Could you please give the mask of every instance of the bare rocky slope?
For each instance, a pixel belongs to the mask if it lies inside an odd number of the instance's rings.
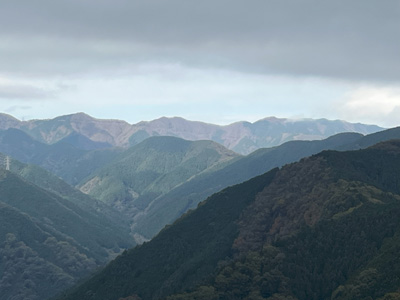
[[[383,129],[375,125],[355,124],[339,120],[313,119],[305,119],[295,120],[271,117],[263,119],[253,123],[243,121],[224,126],[193,121],[189,121],[179,117],[169,118],[164,117],[151,121],[132,124],[119,120],[106,120],[93,118],[83,113],[78,113],[45,120],[20,121],[10,115],[0,114],[0,130],[15,128],[24,131],[37,140],[45,143],[52,144],[63,140],[79,148],[88,149],[106,148],[115,146],[122,147],[127,147],[135,145],[152,136],[172,136],[194,141],[199,140],[211,140],[217,142],[234,151],[241,154],[248,154],[260,148],[271,147],[293,140],[319,140],[341,132],[356,132],[364,134],[369,134]]]

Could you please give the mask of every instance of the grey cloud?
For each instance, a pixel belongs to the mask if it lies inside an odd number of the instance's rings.
[[[28,110],[32,108],[31,106],[15,105],[9,107],[4,110],[7,113],[15,113],[13,112],[24,110]]]
[[[208,0],[201,1],[173,0],[144,1],[140,0],[85,0],[56,1],[50,0],[25,1],[17,0],[0,4],[0,67],[3,72],[31,72],[35,74],[57,74],[90,71],[146,62],[177,62],[196,67],[228,68],[240,71],[273,74],[320,76],[368,80],[399,80],[400,76],[400,38],[400,2],[396,0],[376,1],[370,0],[338,1],[302,0],[252,0],[248,1]]]
[[[29,101],[31,100],[51,98],[55,96],[55,92],[47,90],[33,86],[20,84],[0,84],[0,99],[15,99]]]

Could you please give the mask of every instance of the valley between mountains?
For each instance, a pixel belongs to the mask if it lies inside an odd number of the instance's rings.
[[[10,170],[2,169],[0,175],[0,299],[170,299],[363,299],[369,295],[374,299],[395,299],[399,288],[398,275],[390,266],[396,266],[399,224],[397,218],[399,191],[400,128],[384,129],[375,126],[324,120],[293,120],[269,118],[253,123],[242,122],[226,126],[220,126],[174,118],[166,118],[132,125],[120,120],[98,120],[84,114],[76,114],[48,120],[19,121],[8,115],[0,115],[0,158],[10,157]]]

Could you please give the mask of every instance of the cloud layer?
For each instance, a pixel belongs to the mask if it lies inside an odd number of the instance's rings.
[[[320,76],[333,78],[380,81],[398,81],[400,77],[400,60],[396,59],[400,51],[400,2],[393,0],[378,1],[374,0],[335,1],[299,0],[254,0],[246,1],[210,0],[198,1],[176,0],[160,1],[122,0],[109,1],[101,0],[79,0],[62,1],[40,0],[15,0],[0,4],[0,69],[4,73],[19,73],[46,76],[63,76],[70,73],[115,71],[116,66],[132,70],[139,64],[151,62],[162,63],[179,63],[197,68],[221,68],[244,72],[298,76]]]
[[[397,116],[400,109],[400,0],[338,0],[332,1],[310,0],[206,0],[200,1],[178,0],[15,0],[1,1],[0,8],[0,111],[8,111],[20,118],[46,118],[82,110],[98,118],[121,118],[133,123],[158,117],[179,115],[187,118],[219,123],[225,123],[246,119],[252,121],[267,116],[292,117],[339,118],[388,126],[399,125]]]

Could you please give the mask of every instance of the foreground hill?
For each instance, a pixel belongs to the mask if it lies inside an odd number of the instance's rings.
[[[91,279],[60,299],[106,299],[110,300],[136,295],[144,299],[162,299],[168,296],[170,300],[199,299],[364,299],[396,299],[400,296],[397,292],[400,287],[400,269],[398,256],[400,229],[400,141],[390,141],[364,150],[345,152],[327,151],[284,167],[280,171],[276,169],[246,182],[226,189],[210,197],[195,210],[188,213],[162,231],[151,241],[124,253]]]
[[[35,185],[8,171],[0,169],[0,300],[6,300],[45,299],[76,282],[83,276],[88,274],[98,267],[104,264],[117,253],[126,248],[134,245],[127,231],[121,224],[112,222],[109,217],[103,213],[97,213],[94,207],[85,207],[89,204],[76,205],[79,199],[75,199],[73,194],[63,197]],[[20,168],[21,173],[25,169],[26,177],[34,177],[32,171],[25,168]],[[53,187],[66,196],[67,188],[61,189]],[[68,197],[73,197],[76,202],[69,200]],[[45,175],[51,179],[51,174]],[[46,177],[39,180],[44,182]]]
[[[0,114],[0,130],[14,128],[22,130],[41,143],[53,144],[62,141],[80,149],[88,150],[108,148],[117,146],[126,148],[130,146],[135,145],[152,136],[172,136],[194,141],[199,140],[211,140],[221,144],[237,153],[248,154],[260,148],[273,147],[291,140],[319,140],[341,132],[355,132],[367,134],[379,131],[384,129],[374,125],[356,124],[338,120],[333,121],[324,119],[304,119],[300,120],[282,119],[272,117],[263,119],[253,123],[243,121],[224,126],[186,120],[182,118],[162,118],[147,122],[142,122],[132,125],[120,120],[103,120],[93,118],[83,113],[79,113],[46,120],[40,120],[20,121],[6,114]]]

